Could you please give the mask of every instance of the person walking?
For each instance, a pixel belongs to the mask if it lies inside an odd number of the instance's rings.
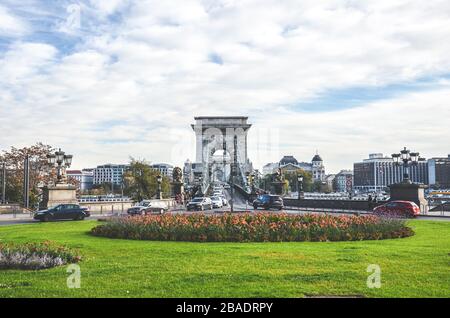
[[[373,200],[372,195],[369,195],[368,198],[368,204],[369,210],[372,210],[373,208]]]

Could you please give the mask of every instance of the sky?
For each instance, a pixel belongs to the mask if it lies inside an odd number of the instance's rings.
[[[354,162],[360,161],[372,153],[392,154],[406,146],[428,158],[447,156],[450,150],[450,1],[446,0],[217,0],[138,0],[89,0],[79,1],[59,0],[0,0],[0,150],[30,145],[40,141],[74,155],[73,168],[83,168],[108,163],[125,163],[132,157],[155,163],[164,162],[180,165],[187,159],[195,160],[195,136],[190,126],[196,116],[248,116],[252,127],[249,132],[249,157],[257,169],[266,163],[279,161],[283,155],[293,155],[300,161],[309,161],[318,150],[329,173],[352,168]]]

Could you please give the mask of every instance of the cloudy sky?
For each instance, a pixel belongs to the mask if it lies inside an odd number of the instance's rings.
[[[245,115],[253,125],[249,138],[249,156],[257,167],[280,158],[284,154],[294,155],[300,161],[309,161],[318,149],[330,173],[336,172],[374,152],[393,153],[405,145],[427,157],[448,155],[450,147],[450,0],[322,0],[157,0],[86,0],[82,1],[26,0],[0,0],[0,150],[41,141],[75,154],[74,167],[81,168],[109,162],[116,163],[126,162],[130,156],[154,162],[167,162],[179,165],[187,158],[195,159],[194,134],[190,127],[194,116],[221,115]]]

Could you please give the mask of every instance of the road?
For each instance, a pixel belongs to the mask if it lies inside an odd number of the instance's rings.
[[[20,224],[25,224],[38,223],[39,221],[33,220],[29,214],[24,214],[20,215],[17,215],[15,219],[12,215],[0,215],[0,226]],[[275,213],[302,214],[312,213],[315,214],[321,214],[326,213],[335,215],[356,214],[359,212],[351,211],[328,211],[324,212],[323,210],[319,211],[299,209],[286,207],[283,211],[269,211]],[[253,207],[249,205],[243,197],[236,193],[235,192],[234,209],[235,212],[253,211]],[[437,215],[435,216],[419,216],[418,219],[423,220],[441,221],[450,222],[450,217],[445,217]],[[230,212],[230,205],[221,208],[203,212],[206,214],[210,214]],[[113,215],[111,214],[93,215],[85,220],[95,220]],[[184,209],[171,211],[171,213],[199,213],[197,212],[189,212]],[[231,199],[230,193],[226,191],[225,194],[229,202]],[[358,214],[365,214],[363,211]],[[258,210],[258,212],[262,212],[264,210]]]

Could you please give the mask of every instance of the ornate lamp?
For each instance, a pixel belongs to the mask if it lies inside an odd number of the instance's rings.
[[[403,147],[405,148],[399,152],[401,153],[393,154],[392,153],[392,157],[396,165],[402,165],[404,170],[403,184],[404,183],[411,183],[409,171],[410,165],[417,165],[420,160],[421,160],[420,155],[418,152],[412,152],[405,147]]]
[[[53,154],[51,154],[47,155],[47,162],[50,168],[56,167],[57,171],[57,184],[62,184],[66,183],[66,176],[65,169],[70,167],[72,163],[73,156],[71,155],[66,155],[65,152],[61,151],[61,149],[60,149]]]
[[[298,174],[297,177],[298,198],[299,200],[302,199],[303,191],[303,179],[304,179],[303,175]]]

